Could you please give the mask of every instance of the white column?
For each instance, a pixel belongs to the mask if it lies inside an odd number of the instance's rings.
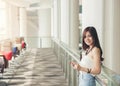
[[[120,0],[105,0],[105,31],[104,29],[105,33],[105,37],[104,39],[105,43],[104,48],[105,53],[104,51],[105,56],[104,54],[105,58],[105,62],[104,60],[105,66],[106,66],[117,73],[120,74],[120,67],[119,69],[120,65],[120,37],[119,39],[120,35],[120,28],[119,30],[120,26],[120,9],[119,11],[120,5]]]
[[[61,15],[60,13],[61,9],[60,3],[61,5],[61,1],[59,0],[54,0],[52,11],[51,18],[52,16],[52,36],[56,39],[61,40],[61,23],[60,25],[61,21],[60,23],[61,18],[60,14]]]
[[[19,20],[18,16],[19,10],[18,12],[18,7],[14,6],[10,4],[6,3],[6,15],[7,19],[6,17],[7,25],[7,33],[6,38],[13,38],[20,35],[19,28],[19,22],[18,18]]]
[[[82,0],[82,25],[83,29],[88,26],[94,26],[97,30],[101,45],[103,46],[103,41],[102,43],[103,34],[102,36],[103,30],[103,23],[104,25],[103,18],[103,0]]]
[[[73,49],[78,50],[79,48],[79,35],[80,37],[79,33],[80,35],[79,26],[79,0],[70,0],[70,36],[69,34],[70,38],[70,47]]]
[[[52,19],[52,35],[55,39],[60,40],[61,40],[61,0],[54,0],[52,11],[52,15],[51,13],[52,17],[51,15]]]
[[[120,74],[120,37],[119,39],[120,35],[120,8],[119,10],[120,6],[120,0],[113,0],[114,2],[114,19],[113,24],[114,22],[114,28],[112,29],[114,29],[113,33],[114,31],[113,36],[114,34],[113,40],[114,38],[113,42],[113,46],[114,50],[113,49],[114,52],[113,53],[115,57],[113,64],[113,70],[116,70],[114,71]],[[119,64],[117,65],[115,67],[115,64]]]
[[[21,7],[20,9],[19,7],[19,18],[20,30],[20,36],[25,36],[23,37],[27,36],[27,14],[26,9]]]
[[[61,9],[61,15],[60,13],[61,17],[61,33],[60,31],[61,38],[62,43],[63,42],[67,45],[69,45],[69,32],[70,34],[69,27],[69,23],[70,25],[69,20],[69,16],[70,18],[69,13],[69,0],[61,0],[61,7],[60,5]]]
[[[108,0],[104,1],[104,3],[105,7],[104,5],[105,9],[105,14],[104,12],[105,17],[105,21],[104,30],[105,34],[104,32],[105,36],[104,34],[105,38],[104,36],[104,47],[103,45],[104,49],[104,56],[105,60],[104,63],[106,67],[111,68],[112,59],[110,58],[114,58],[111,56],[113,56],[113,52],[112,47],[113,43],[112,45],[113,37],[113,32],[112,34],[113,30],[113,5],[111,4],[113,4],[112,0]]]
[[[54,35],[54,6],[52,6],[51,11],[51,35],[54,39],[55,36]]]
[[[114,12],[113,10],[114,15],[114,19],[113,24],[114,24],[113,33],[113,47],[112,45],[113,49],[113,58],[112,56],[113,60],[113,64],[112,69],[116,72],[120,74],[120,37],[119,39],[120,35],[120,8],[119,10],[120,6],[120,0],[113,0],[114,2]]]
[[[58,28],[58,8],[57,7],[58,3],[57,5],[58,0],[54,0],[53,5],[53,12],[52,16],[53,20],[53,35],[55,39],[58,39],[58,33],[59,35]]]
[[[120,35],[120,8],[119,10],[120,6],[120,0],[113,0],[114,2],[114,18],[113,22],[114,26],[113,31],[113,47],[112,45],[113,51],[113,58],[112,56],[113,60],[112,58],[113,62],[112,65],[112,69],[116,72],[120,74],[120,37],[119,39]]]
[[[57,26],[58,30],[58,38],[61,42],[61,0],[57,0],[57,14],[58,18],[57,16],[58,28]]]

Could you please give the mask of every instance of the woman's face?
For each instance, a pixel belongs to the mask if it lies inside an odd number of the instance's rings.
[[[87,31],[84,39],[84,42],[89,46],[93,45],[93,38],[90,33],[91,32]]]

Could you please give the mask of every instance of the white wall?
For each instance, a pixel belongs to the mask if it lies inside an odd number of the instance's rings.
[[[39,25],[38,12],[37,10],[32,10],[34,11],[27,11],[27,33],[26,33],[28,37],[39,37]]]
[[[39,36],[43,37],[47,37],[45,36],[50,37],[51,37],[51,9],[49,8],[47,9],[41,9],[38,11],[39,21]]]
[[[103,33],[103,23],[104,25],[103,20],[103,0],[82,0],[82,27],[83,29],[88,26],[94,26],[97,30],[99,37],[101,45],[103,46],[103,39],[102,41],[103,36],[102,31]]]
[[[27,40],[31,46],[35,48],[36,46],[36,48],[41,47],[46,47],[51,46],[51,40],[48,38],[46,37],[51,37],[51,9],[49,8],[44,8],[46,9],[33,10],[29,10],[27,13],[27,35],[28,39]],[[32,41],[32,43],[29,42]],[[43,38],[40,38],[41,37]]]
[[[33,10],[31,10],[27,11],[27,36],[30,37],[50,37],[51,35],[51,9],[49,8],[44,8],[46,9],[41,9],[37,10],[39,9]]]
[[[39,32],[38,30],[39,34],[39,37],[43,37],[41,40],[41,46],[44,47],[50,47],[51,45],[51,39],[48,37],[51,37],[51,8],[46,8],[48,9],[41,9],[38,11],[39,21]]]

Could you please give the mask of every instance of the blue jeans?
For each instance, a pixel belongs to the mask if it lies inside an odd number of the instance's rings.
[[[96,86],[95,77],[93,75],[86,73],[82,73],[81,75],[80,73],[79,80],[79,86]]]

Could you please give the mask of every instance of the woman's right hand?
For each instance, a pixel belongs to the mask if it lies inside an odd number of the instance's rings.
[[[81,68],[81,66],[80,65],[74,62],[70,62],[74,69],[78,70],[79,72]]]

